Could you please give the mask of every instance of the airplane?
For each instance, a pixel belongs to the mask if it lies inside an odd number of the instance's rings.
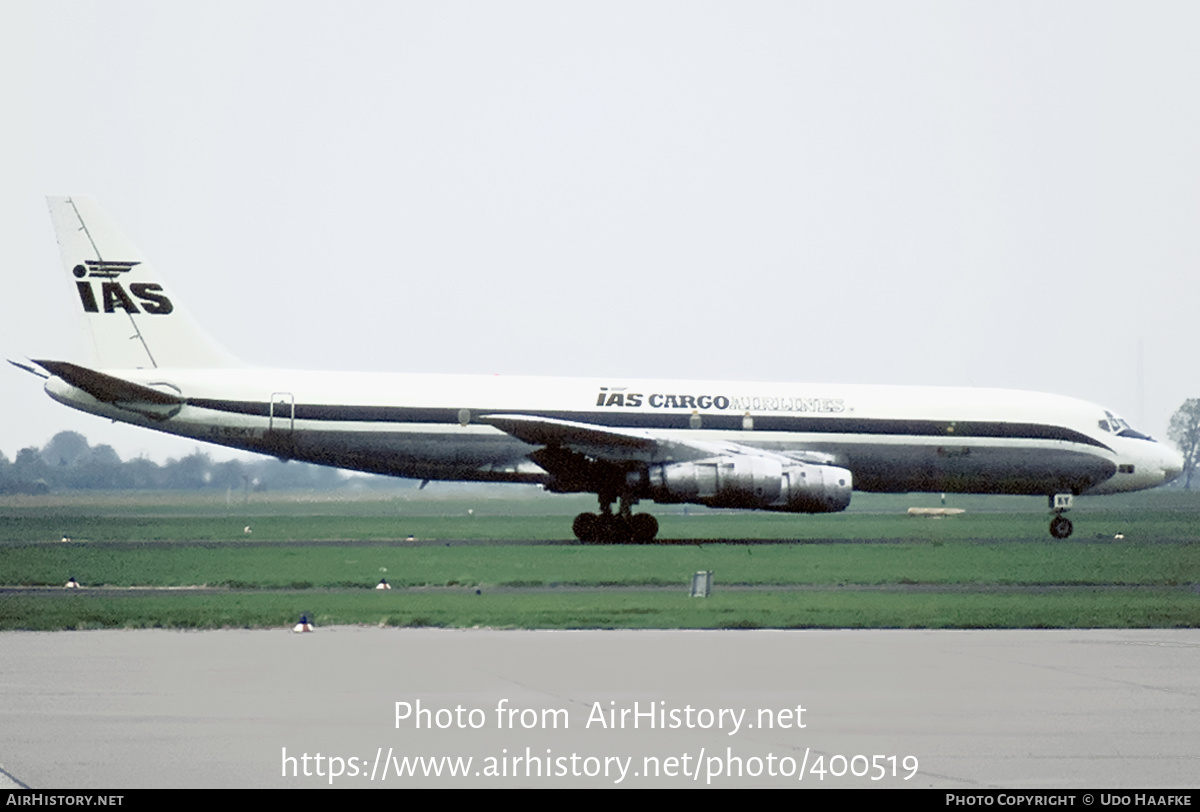
[[[42,377],[49,397],[75,409],[146,428],[286,459],[422,480],[537,483],[553,493],[596,493],[600,510],[576,516],[571,529],[582,542],[643,543],[655,540],[659,525],[652,514],[631,510],[641,500],[800,513],[839,512],[849,505],[853,491],[1045,495],[1053,516],[1049,533],[1059,540],[1071,536],[1073,524],[1065,515],[1075,496],[1142,490],[1168,482],[1182,472],[1182,458],[1102,407],[1068,397],[1001,389],[632,379],[587,379],[302,371],[250,368],[223,349],[192,318],[146,257],[126,238],[92,197],[47,198],[63,261],[74,291],[74,307],[87,324],[96,355],[88,365],[50,359],[13,364]]]

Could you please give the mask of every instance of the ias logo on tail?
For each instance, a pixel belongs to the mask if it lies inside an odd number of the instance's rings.
[[[72,271],[77,280],[76,285],[85,312],[94,313],[104,312],[112,313],[120,308],[130,315],[144,312],[154,315],[164,315],[173,312],[173,304],[162,292],[162,286],[156,283],[131,283],[128,293],[119,281],[113,281],[140,263],[136,261],[131,262],[90,260],[74,267]],[[90,279],[108,280],[100,282],[100,298],[98,300]]]
[[[140,262],[120,262],[97,260],[88,260],[84,264],[76,266],[73,270],[74,277],[81,279],[85,277],[94,278],[104,278],[111,279],[129,271]]]

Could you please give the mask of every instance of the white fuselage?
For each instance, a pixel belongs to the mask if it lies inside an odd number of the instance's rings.
[[[1106,411],[1093,404],[1065,397],[1010,390],[883,386],[348,373],[253,369],[108,369],[108,374],[182,397],[182,405],[153,409],[135,404],[106,403],[54,376],[45,385],[51,397],[73,407],[110,418],[213,443],[344,468],[425,479],[551,483],[552,475],[528,456],[537,448],[481,420],[494,415],[525,415],[643,434],[665,442],[726,443],[783,454],[815,454],[852,472],[857,490],[1034,494],[1119,492],[1151,488],[1179,474],[1179,455],[1149,439],[1121,436],[1105,425]]]

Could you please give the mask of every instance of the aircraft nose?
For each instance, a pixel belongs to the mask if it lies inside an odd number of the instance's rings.
[[[1183,457],[1179,452],[1169,449],[1164,449],[1165,452],[1162,464],[1164,478],[1162,482],[1166,483],[1175,479],[1181,475],[1183,468]]]

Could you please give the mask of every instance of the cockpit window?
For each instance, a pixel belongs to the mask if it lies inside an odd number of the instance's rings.
[[[1141,433],[1131,428],[1126,428],[1119,432],[1118,431],[1118,436],[1144,440],[1153,442],[1154,441],[1152,437]]]
[[[1145,440],[1153,442],[1153,438],[1134,430],[1124,419],[1117,416],[1110,412],[1106,411],[1106,420],[1100,420],[1099,424],[1102,429],[1115,433],[1120,437]]]

